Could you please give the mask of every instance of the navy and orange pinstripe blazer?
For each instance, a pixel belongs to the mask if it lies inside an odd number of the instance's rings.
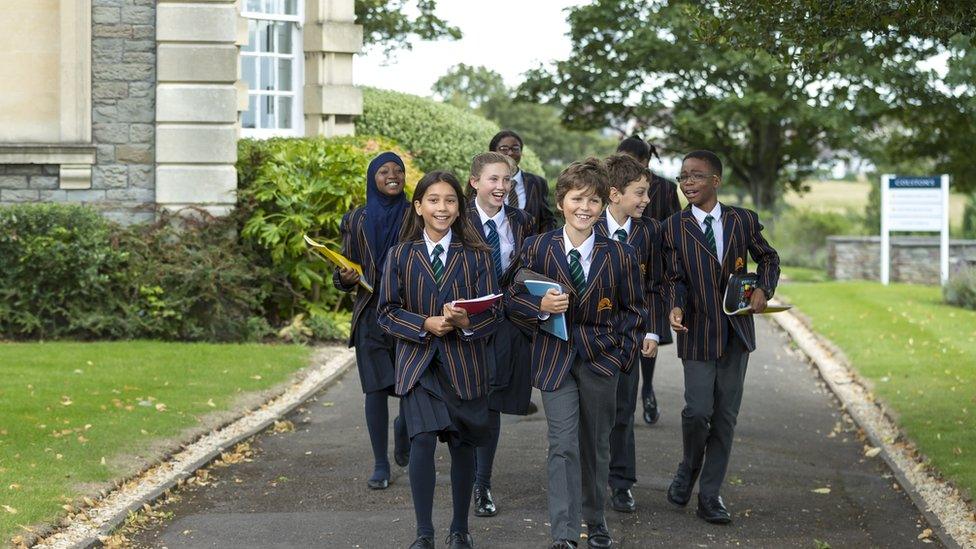
[[[658,335],[661,344],[671,343],[670,330],[664,311],[661,290],[661,285],[663,274],[663,257],[661,253],[660,224],[656,219],[631,218],[631,228],[627,242],[636,254],[635,266],[639,267],[642,281],[641,291],[644,301],[643,330]],[[608,232],[607,221],[607,214],[606,210],[594,227],[594,231],[601,236],[613,238]]]
[[[749,272],[748,255],[755,261],[760,286],[767,288],[767,298],[771,298],[777,285],[780,272],[778,255],[761,234],[763,228],[755,211],[721,204],[724,248],[721,261],[715,256],[690,208],[672,216],[663,224],[663,247],[666,269],[664,284],[664,299],[668,311],[675,307],[681,308],[688,331],[677,335],[678,358],[697,361],[716,360],[723,354],[729,333],[727,322],[742,340],[750,352],[755,350],[755,329],[752,315],[730,317],[724,314],[722,302],[730,274]]]
[[[340,224],[340,232],[342,240],[341,254],[355,263],[360,264],[363,269],[363,279],[373,287],[375,292],[380,280],[377,264],[386,254],[388,250],[371,250],[366,234],[366,207],[362,206],[346,213],[343,217]],[[348,346],[353,348],[355,340],[355,331],[362,313],[373,299],[374,294],[367,291],[360,285],[344,286],[339,276],[338,267],[333,271],[333,286],[346,293],[356,290],[353,306],[352,321]],[[404,215],[409,215],[412,209],[408,208]]]
[[[436,284],[425,241],[402,242],[389,250],[379,290],[378,322],[382,328],[396,338],[396,393],[403,396],[412,389],[437,353],[457,393],[462,400],[470,400],[487,394],[488,384],[487,361],[487,336],[493,334],[501,317],[501,305],[497,304],[491,309],[470,317],[470,336],[457,329],[439,338],[425,333],[423,324],[428,317],[442,315],[444,304],[454,300],[480,297],[499,292],[488,252],[464,247],[456,234],[448,249],[443,281],[439,288]]]
[[[532,363],[533,385],[543,391],[553,391],[561,385],[571,369],[578,354],[592,371],[603,376],[613,376],[620,370],[628,371],[635,362],[643,332],[643,301],[639,268],[634,264],[635,252],[627,245],[596,234],[586,290],[581,297],[571,290],[569,310],[565,313],[569,330],[569,341],[564,341],[537,328],[541,297],[530,295],[523,284],[514,284],[505,298],[511,320],[533,336]],[[558,229],[528,238],[519,256],[519,265],[558,281],[566,288],[574,288],[565,252],[563,229]]]
[[[499,282],[500,287],[507,286],[518,266],[517,255],[526,239],[535,233],[535,220],[524,210],[504,205],[505,214],[512,231],[514,243],[513,250],[515,257],[511,258],[508,269],[503,273],[502,278]],[[475,232],[486,246],[488,246],[480,216],[472,199],[468,206],[468,221]]]

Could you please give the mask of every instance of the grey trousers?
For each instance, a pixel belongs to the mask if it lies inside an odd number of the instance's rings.
[[[699,493],[704,496],[714,496],[719,494],[727,469],[731,451],[734,431],[741,402],[749,354],[740,338],[733,333],[729,339],[723,354],[718,360],[708,361],[683,360],[686,405],[682,411],[682,427],[684,454],[682,466],[695,473],[700,472]]]
[[[636,452],[634,428],[635,411],[637,406],[640,372],[640,363],[638,359],[629,374],[621,372],[618,376],[618,382],[616,394],[615,418],[610,435],[609,486],[616,490],[628,490],[637,482],[636,463]]]
[[[617,376],[605,377],[592,372],[583,361],[577,358],[570,373],[559,388],[550,392],[542,392],[542,399],[548,427],[548,502],[552,539],[578,540],[581,532],[581,521],[585,520],[588,525],[605,523],[604,510],[609,468],[609,434],[614,422]]]

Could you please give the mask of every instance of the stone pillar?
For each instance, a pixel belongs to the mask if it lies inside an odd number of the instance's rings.
[[[236,150],[238,107],[238,63],[239,11],[234,0],[160,0],[157,5],[157,35],[156,188],[156,201],[160,208],[173,211],[191,206],[203,209],[215,215],[227,214],[234,206],[236,198]]]
[[[353,117],[362,113],[362,91],[353,86],[353,56],[361,50],[363,39],[362,26],[355,24],[354,0],[306,0],[306,24],[304,28],[305,74],[304,98],[305,130],[307,136],[323,135],[329,136],[354,134]]]

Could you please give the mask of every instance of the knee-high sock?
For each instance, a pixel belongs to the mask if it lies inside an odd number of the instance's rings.
[[[500,412],[489,410],[489,429],[491,436],[490,440],[483,446],[477,447],[475,451],[476,455],[476,464],[475,485],[481,487],[491,489],[491,477],[493,464],[500,436]]]
[[[411,458],[409,464],[409,478],[417,525],[417,536],[434,537],[434,529],[432,521],[432,513],[435,484],[435,469],[434,458],[437,442],[436,434],[428,432],[415,435],[411,441]]]
[[[451,474],[453,509],[453,515],[450,532],[468,533],[468,517],[475,475],[475,448],[468,445],[463,445],[450,448],[452,458],[451,467]]]
[[[387,452],[389,415],[387,403],[388,393],[384,391],[376,391],[365,394],[365,412],[367,428],[374,457],[374,478],[389,478],[390,466]]]

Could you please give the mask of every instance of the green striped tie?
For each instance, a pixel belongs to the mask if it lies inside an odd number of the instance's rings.
[[[586,291],[587,283],[580,260],[581,256],[580,252],[574,248],[568,254],[570,259],[569,263],[570,273],[575,287],[579,295],[581,295]]]
[[[431,264],[435,280],[438,286],[440,286],[443,280],[444,272],[444,265],[441,260],[440,256],[444,249],[441,244],[437,244],[433,249],[431,260]]]
[[[627,231],[623,228],[619,228],[614,232],[614,236],[618,241],[626,243],[627,239]]]
[[[711,250],[717,259],[718,255],[715,236],[712,225],[715,217],[708,215],[704,218],[705,228],[704,234]]]

